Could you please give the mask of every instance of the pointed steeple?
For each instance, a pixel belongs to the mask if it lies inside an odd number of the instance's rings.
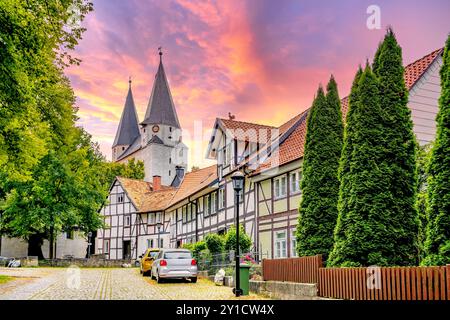
[[[161,48],[159,48],[160,62],[153,86],[151,95],[146,112],[145,117],[141,124],[143,125],[158,124],[168,125],[173,127],[180,128],[180,126],[173,101],[164,69],[162,61],[162,55]]]
[[[133,98],[131,86],[131,76],[129,82],[129,87],[124,108],[121,117],[120,122],[116,134],[114,142],[112,146],[113,148],[118,145],[131,145],[136,138],[140,136],[140,132],[138,123],[138,118]]]

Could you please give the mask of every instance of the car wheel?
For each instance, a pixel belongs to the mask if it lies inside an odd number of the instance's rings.
[[[159,275],[158,273],[157,277],[156,281],[157,279],[157,283],[162,283],[163,280]]]
[[[192,283],[197,283],[197,277],[192,277],[191,280]]]

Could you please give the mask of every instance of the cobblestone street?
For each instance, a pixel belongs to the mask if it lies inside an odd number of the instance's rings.
[[[142,277],[137,268],[20,268],[14,269],[0,268],[0,274],[15,277],[12,281],[0,285],[0,300],[24,300],[28,299],[39,300],[50,300],[54,299],[69,300],[162,300],[180,299],[195,300],[217,300],[234,299],[231,288],[218,286],[207,280],[201,279],[195,284],[178,280],[169,281],[165,283],[159,284],[147,277]],[[261,299],[263,298],[254,294],[240,299]]]

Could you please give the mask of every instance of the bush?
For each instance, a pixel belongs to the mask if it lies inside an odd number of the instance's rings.
[[[194,251],[194,244],[192,243],[184,243],[186,244],[182,244],[181,248],[191,250],[189,251]]]
[[[199,257],[201,252],[207,249],[206,244],[206,242],[202,240],[192,245],[192,249],[193,255],[197,261]]]
[[[205,240],[206,248],[209,250],[212,255],[217,254],[223,252],[224,248],[224,242],[223,237],[217,234],[211,233],[206,236],[204,242]]]
[[[252,241],[250,237],[245,233],[245,229],[241,224],[239,227],[239,234],[240,232],[239,240],[239,244],[241,252],[245,252],[243,253],[249,252],[252,245]],[[225,249],[228,250],[235,250],[236,248],[236,230],[235,226],[232,226],[228,231],[225,236]]]

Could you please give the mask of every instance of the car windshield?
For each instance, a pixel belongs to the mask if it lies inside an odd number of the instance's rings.
[[[150,251],[148,256],[154,259],[155,259],[159,252],[157,251]]]
[[[166,259],[191,259],[192,257],[191,253],[189,252],[165,252],[164,257]]]

